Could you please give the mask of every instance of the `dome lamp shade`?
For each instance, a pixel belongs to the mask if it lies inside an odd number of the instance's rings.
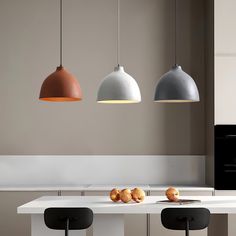
[[[41,100],[54,102],[69,101],[80,101],[82,98],[82,94],[80,86],[76,78],[63,67],[59,66],[54,73],[50,74],[44,81],[41,87],[39,99]]]
[[[186,102],[197,102],[201,99],[199,99],[199,95],[197,87],[193,79],[186,73],[182,70],[180,66],[176,65],[161,77],[156,87],[155,94],[155,99],[154,97],[155,102],[167,102],[171,103]]]
[[[134,78],[125,72],[123,67],[122,66],[118,66],[116,67],[115,67],[114,71],[105,77],[103,81],[102,81],[98,91],[97,100],[98,103],[108,103],[112,104],[139,103],[141,100],[141,94],[137,83]]]

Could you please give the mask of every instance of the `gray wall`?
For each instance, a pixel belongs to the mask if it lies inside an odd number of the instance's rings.
[[[214,0],[207,0],[206,9],[206,28],[205,26],[206,34],[206,71],[206,81],[205,85],[206,89],[206,146],[206,183],[210,185],[214,185]]]
[[[104,76],[111,72],[116,64],[116,0],[64,0],[64,65],[79,79],[84,95],[84,101],[76,103],[46,103],[38,100],[39,91],[44,78],[54,71],[59,62],[59,24],[58,20],[59,0],[0,0],[0,69],[1,73],[0,84],[0,154],[93,154],[160,154],[205,154],[205,94],[204,17],[205,11],[204,0],[178,0],[178,59],[184,70],[193,76],[200,90],[201,102],[194,104],[154,104],[153,99],[156,84],[161,75],[169,69],[173,63],[173,0],[121,0],[121,61],[127,72],[135,77],[140,87],[142,95],[142,103],[131,105],[104,105],[95,103],[98,86]]]

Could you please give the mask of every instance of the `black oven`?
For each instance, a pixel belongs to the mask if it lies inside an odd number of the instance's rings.
[[[216,125],[215,128],[215,189],[222,190],[236,190],[236,125]]]

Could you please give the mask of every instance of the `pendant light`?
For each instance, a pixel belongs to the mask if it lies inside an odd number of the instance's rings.
[[[177,48],[176,44],[177,38],[177,19],[176,15],[177,10],[177,6],[176,0],[174,0],[175,2],[175,65],[166,73],[161,77],[156,87],[154,101],[157,102],[175,103],[188,102],[198,102],[199,100],[199,93],[196,85],[192,77],[182,70],[181,68],[182,67],[177,64],[177,52],[176,54]]]
[[[56,71],[49,75],[44,81],[41,87],[41,89],[39,99],[42,100],[52,102],[78,101],[82,100],[82,94],[80,86],[78,82],[74,76],[65,69],[62,65],[62,6],[62,0],[60,0],[60,66],[57,67]]]
[[[114,71],[105,77],[100,85],[97,96],[97,102],[100,103],[116,104],[139,103],[141,100],[141,96],[139,88],[137,83],[134,78],[125,72],[123,66],[120,66],[120,0],[117,0],[117,64],[119,64],[115,67]]]

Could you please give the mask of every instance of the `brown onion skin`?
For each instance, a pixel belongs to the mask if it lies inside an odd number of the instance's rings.
[[[132,198],[131,191],[130,189],[123,189],[120,194],[120,197],[122,202],[126,203],[130,202]]]
[[[145,196],[145,192],[140,188],[134,188],[132,191],[132,198],[135,202],[139,203],[144,201]]]
[[[117,202],[120,201],[120,190],[119,190],[115,188],[111,190],[110,193],[110,198],[113,202]]]

